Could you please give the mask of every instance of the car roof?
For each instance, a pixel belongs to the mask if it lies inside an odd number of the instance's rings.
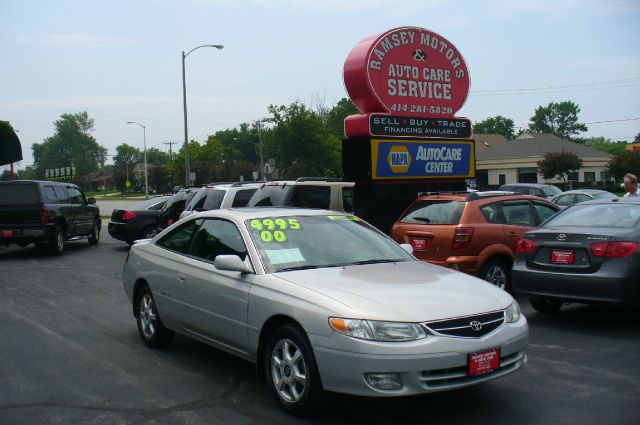
[[[586,194],[595,193],[612,193],[610,192],[605,190],[595,189],[575,189],[573,190],[565,191],[554,196],[555,197],[568,194],[578,194],[582,193]]]
[[[508,184],[501,185],[501,187],[510,186],[530,187],[540,188],[544,187],[555,186],[551,184],[527,183],[506,183]]]
[[[604,204],[618,203],[621,204],[640,204],[640,197],[618,197],[614,198],[594,199],[586,201],[574,205]]]
[[[418,197],[417,200],[431,200],[435,199],[450,200],[455,200],[468,202],[495,198],[499,197],[509,199],[527,199],[539,200],[544,198],[542,198],[532,195],[521,194],[509,191],[477,191],[473,192],[443,192],[431,193]]]
[[[244,207],[240,208],[233,208],[204,211],[188,216],[193,217],[205,218],[209,217],[234,218],[241,220],[245,220],[255,218],[261,218],[266,216],[273,217],[283,217],[295,215],[298,216],[312,216],[335,215],[352,215],[347,213],[329,210],[315,209],[309,209],[293,207]]]

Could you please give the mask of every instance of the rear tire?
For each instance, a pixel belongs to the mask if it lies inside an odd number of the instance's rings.
[[[305,416],[319,412],[327,405],[328,395],[324,392],[312,348],[304,332],[298,326],[287,324],[276,329],[268,338],[263,360],[266,381],[270,390],[282,409],[291,414],[298,416]]]
[[[98,221],[99,220],[95,220],[91,234],[89,236],[88,241],[90,245],[94,245],[98,244],[100,237],[100,225]]]
[[[49,241],[49,252],[51,255],[58,256],[62,255],[64,248],[64,231],[61,226],[57,225],[54,229]]]
[[[493,259],[495,260],[489,260],[483,267],[480,273],[480,278],[484,279],[495,286],[508,292],[511,292],[510,277],[510,271],[507,265],[501,260]]]
[[[154,299],[149,286],[143,286],[140,290],[136,298],[137,302],[136,315],[138,330],[141,338],[145,345],[154,348],[163,348],[170,344],[175,336],[175,332],[165,327],[158,313]]]
[[[554,300],[543,298],[530,298],[530,303],[533,308],[538,312],[545,314],[550,314],[557,313],[563,305],[563,302],[558,300]]]

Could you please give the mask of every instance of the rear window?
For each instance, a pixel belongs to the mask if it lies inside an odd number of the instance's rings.
[[[462,213],[464,208],[465,202],[459,201],[439,200],[437,201],[429,200],[416,201],[406,212],[404,216],[400,219],[401,222],[419,224],[459,224]]]
[[[149,209],[152,210],[160,210],[164,204],[164,201],[157,199],[152,198],[139,203],[131,207],[131,210],[136,211],[141,211]]]
[[[4,184],[0,186],[0,205],[23,204],[38,203],[39,201],[38,189],[36,184]]]
[[[640,205],[626,204],[575,204],[575,205],[560,212],[551,218],[542,227],[557,226],[599,227],[633,228],[640,225]]]

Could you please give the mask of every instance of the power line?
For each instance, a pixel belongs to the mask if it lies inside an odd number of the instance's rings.
[[[608,89],[630,87],[640,85],[640,76],[635,78],[586,83],[567,85],[561,85],[530,88],[504,89],[486,90],[471,90],[469,95],[476,96],[504,95],[523,94],[538,94],[575,91],[587,91]]]
[[[598,124],[603,123],[622,122],[633,121],[640,120],[640,117],[636,118],[621,119],[611,120],[599,121],[593,122],[589,122],[583,124]]]

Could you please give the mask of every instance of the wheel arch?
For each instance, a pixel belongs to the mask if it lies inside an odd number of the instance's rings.
[[[142,288],[146,286],[147,287],[149,286],[148,282],[142,278],[138,278],[135,283],[133,288],[132,305],[132,310],[134,317],[138,318],[138,312],[136,306],[138,306],[139,300],[139,296]]]
[[[477,269],[479,273],[489,261],[498,260],[504,262],[510,270],[515,260],[515,257],[512,251],[505,245],[499,244],[501,245],[492,245],[484,249],[479,256],[481,260],[479,264]]]
[[[267,319],[261,328],[256,353],[256,371],[258,376],[262,376],[264,372],[263,358],[266,347],[267,341],[272,332],[279,327],[286,324],[291,324],[301,329],[306,338],[306,333],[301,325],[298,321],[287,315],[282,314],[278,314]]]

